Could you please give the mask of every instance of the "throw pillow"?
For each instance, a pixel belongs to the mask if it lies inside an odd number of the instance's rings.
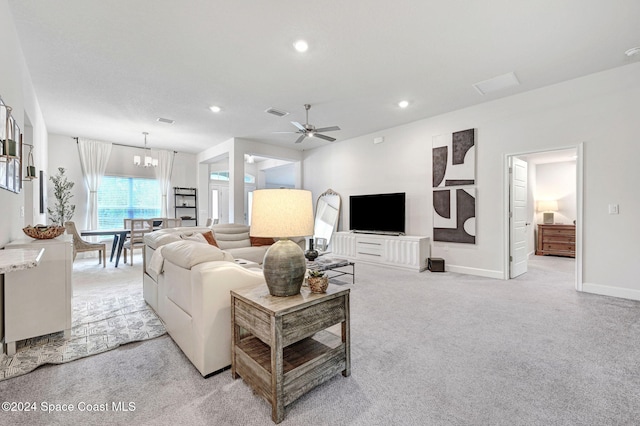
[[[274,239],[272,238],[254,237],[250,237],[251,246],[262,246],[271,245],[275,243]]]
[[[217,241],[216,240],[211,230],[206,232],[203,232],[202,234],[209,244],[214,246],[218,247]]]
[[[198,233],[195,233],[191,234],[185,234],[181,235],[181,239],[184,240],[188,240],[200,242],[205,244],[208,242],[204,236],[202,234]]]

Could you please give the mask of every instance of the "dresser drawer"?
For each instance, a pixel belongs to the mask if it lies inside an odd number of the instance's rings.
[[[548,251],[564,251],[571,252],[575,251],[575,244],[567,243],[544,243],[543,246],[543,251],[547,252]]]
[[[546,237],[551,238],[557,237],[574,238],[575,236],[575,230],[571,229],[545,229],[543,232]]]
[[[565,235],[561,234],[553,235],[545,234],[543,241],[545,243],[549,242],[550,243],[574,243],[575,239],[575,235]]]

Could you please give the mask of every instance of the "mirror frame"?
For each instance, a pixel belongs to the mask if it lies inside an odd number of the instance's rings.
[[[318,238],[325,238],[327,246],[328,247],[331,241],[332,236],[338,229],[340,219],[341,201],[341,195],[330,188],[318,196],[316,203],[315,215],[314,220],[314,233],[313,237],[316,242]],[[323,197],[336,197],[337,201],[337,207],[325,201],[325,204],[335,209],[336,211],[335,216],[335,220],[333,224],[333,228],[331,233],[328,237],[322,236],[317,236],[319,217],[324,213],[319,211],[320,207],[320,202],[323,201]]]

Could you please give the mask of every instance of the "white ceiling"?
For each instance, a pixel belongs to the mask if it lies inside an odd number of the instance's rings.
[[[195,153],[235,136],[303,150],[329,144],[313,138],[294,146],[296,135],[271,133],[294,129],[290,121],[304,122],[304,103],[312,104],[309,121],[318,127],[338,125],[343,130],[329,133],[339,141],[637,61],[624,55],[626,49],[640,45],[640,0],[488,0],[484,1],[376,0],[259,1],[79,0],[8,0],[24,53],[49,132],[142,146],[142,131],[149,131],[149,146]],[[481,96],[471,84],[514,71],[522,85]],[[302,55],[293,49],[293,41],[302,38],[309,42],[310,50]],[[281,118],[264,113],[271,106],[292,114]],[[173,126],[157,122],[157,117],[174,119]],[[412,103],[404,110],[396,106],[404,98]],[[217,115],[207,108],[214,104],[223,108]]]

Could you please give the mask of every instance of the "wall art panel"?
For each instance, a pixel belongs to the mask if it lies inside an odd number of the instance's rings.
[[[475,128],[448,134],[433,136],[432,166],[432,180],[434,188],[475,184],[475,176],[476,172],[475,161]]]
[[[476,208],[476,192],[475,188],[465,188],[463,189],[433,190],[434,224],[434,229],[433,236],[435,241],[475,244],[476,240],[475,212]]]

